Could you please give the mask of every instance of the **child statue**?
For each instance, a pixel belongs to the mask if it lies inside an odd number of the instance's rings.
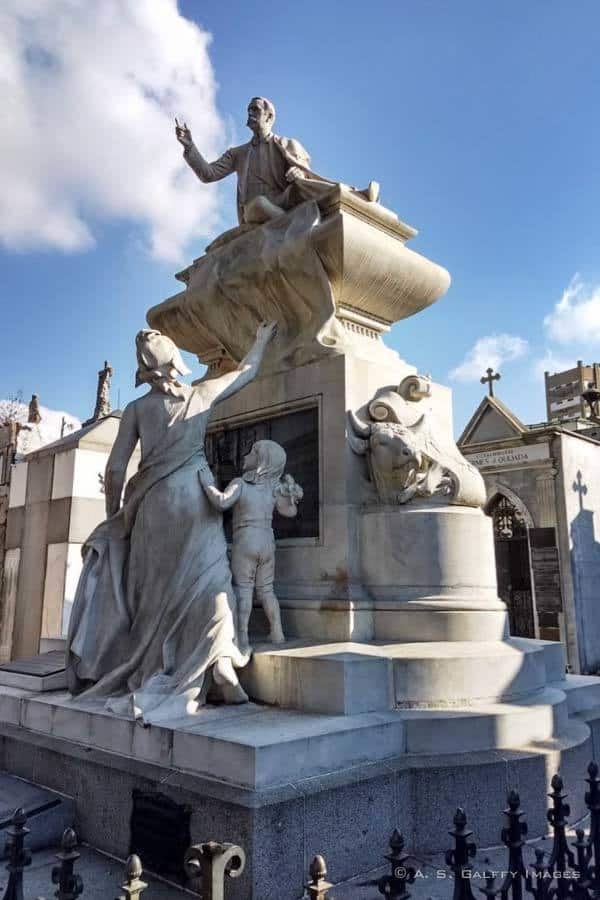
[[[254,589],[270,624],[269,641],[279,644],[285,640],[281,623],[279,603],[274,591],[275,545],[272,521],[275,508],[283,517],[294,518],[297,513],[297,504],[304,492],[289,474],[282,478],[286,463],[286,453],[280,445],[270,440],[260,440],[254,444],[244,460],[242,477],[233,479],[222,493],[217,489],[210,469],[206,468],[198,474],[210,503],[216,508],[222,511],[233,507],[233,541],[231,567],[238,604],[238,645],[243,654],[249,650],[248,628],[252,608]]]

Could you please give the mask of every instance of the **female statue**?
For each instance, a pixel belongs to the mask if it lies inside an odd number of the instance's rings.
[[[162,725],[196,711],[206,700],[208,689],[215,690],[226,703],[247,701],[234,670],[248,661],[236,645],[236,610],[221,513],[211,507],[198,477],[207,466],[203,444],[212,406],[241,389],[256,376],[267,345],[277,330],[274,323],[260,325],[255,344],[236,370],[192,388],[178,379],[188,372],[173,341],[156,331],[141,331],[136,338],[138,366],[135,384],[149,383],[151,391],[126,406],[108,462],[105,479],[107,519],[95,529],[84,546],[84,565],[76,592],[67,642],[67,670],[70,693],[106,699],[108,709]],[[128,482],[122,506],[121,497],[129,462],[139,440],[141,460],[138,472]]]

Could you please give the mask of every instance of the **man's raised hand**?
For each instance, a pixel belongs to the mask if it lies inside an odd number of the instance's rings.
[[[178,141],[187,149],[191,147],[193,142],[191,132],[185,121],[182,126],[175,117],[175,124],[176,126],[175,131]]]

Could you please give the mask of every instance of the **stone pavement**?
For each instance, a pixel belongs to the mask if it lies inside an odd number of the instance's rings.
[[[82,855],[74,870],[82,877],[84,885],[82,900],[111,900],[121,894],[121,887],[124,881],[125,864],[85,846],[77,848]],[[24,871],[24,895],[27,900],[42,898],[49,900],[55,896],[56,886],[52,884],[51,874],[53,866],[57,864],[56,851],[47,850],[34,853],[32,864]],[[141,877],[150,885],[143,893],[143,900],[179,900],[183,897],[191,895],[145,874]],[[8,876],[0,869],[0,891],[4,891]]]

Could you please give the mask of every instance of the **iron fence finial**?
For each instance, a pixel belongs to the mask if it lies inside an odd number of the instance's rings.
[[[148,885],[140,879],[143,872],[141,859],[137,855],[133,854],[127,859],[125,870],[126,880],[122,887],[122,893],[116,900],[140,900],[141,895]]]
[[[504,900],[510,895],[513,900],[522,900],[523,894],[523,886],[526,875],[526,871],[523,856],[523,848],[528,830],[526,822],[522,820],[524,812],[521,808],[519,793],[513,789],[507,794],[507,806],[503,812],[507,822],[501,831],[501,840],[508,850],[508,862],[500,890],[501,895]]]
[[[10,874],[3,900],[23,900],[23,871],[31,862],[31,853],[25,848],[24,843],[29,831],[26,826],[27,816],[23,808],[17,808],[12,816],[11,823],[7,831],[8,836],[7,847],[9,860],[6,868]]]
[[[384,857],[391,863],[391,874],[384,876],[379,880],[378,889],[381,894],[394,900],[408,900],[411,895],[406,886],[414,883],[416,876],[416,867],[410,864],[414,859],[405,850],[405,840],[403,835],[395,828],[389,840],[390,852]]]
[[[313,900],[328,900],[328,891],[333,885],[326,880],[327,872],[326,861],[322,855],[316,855],[313,859],[309,868],[309,873],[311,880],[306,886],[309,897]]]
[[[467,826],[467,817],[465,811],[462,807],[458,807],[453,818],[454,828],[448,832],[454,839],[454,847],[446,851],[445,857],[447,865],[452,869],[454,876],[454,883],[453,900],[474,900],[471,885],[472,870],[469,862],[476,854],[476,845],[471,839],[474,833]]]
[[[58,900],[76,900],[83,893],[84,887],[82,878],[74,872],[74,865],[80,857],[80,853],[76,849],[79,840],[73,828],[67,828],[63,834],[61,842],[61,851],[56,855],[59,865],[53,867],[51,875],[52,883],[58,886],[55,896]]]

